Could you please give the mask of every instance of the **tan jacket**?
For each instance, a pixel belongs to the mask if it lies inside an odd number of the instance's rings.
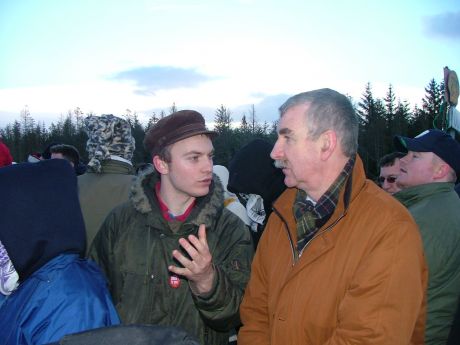
[[[251,276],[240,310],[243,325],[238,336],[238,345],[269,344],[273,345],[328,344],[422,344],[425,324],[427,271],[419,231],[408,211],[391,196],[366,179],[361,161],[358,156],[353,172],[350,193],[341,192],[339,203],[332,217],[311,241],[298,261],[294,264],[292,248],[296,242],[296,228],[292,207],[296,192],[295,188],[286,190],[277,201],[259,245],[253,262]],[[345,204],[346,194],[350,195],[348,208]],[[293,240],[291,245],[287,228]]]
[[[106,160],[102,162],[102,173],[87,172],[78,177],[79,198],[86,229],[87,241],[86,253],[88,253],[93,240],[106,217],[113,208],[128,200],[130,191],[134,178],[134,168],[129,164],[115,160]]]

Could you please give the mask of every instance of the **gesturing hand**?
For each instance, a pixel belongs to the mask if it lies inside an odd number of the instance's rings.
[[[173,250],[172,255],[176,259],[182,264],[184,268],[177,267],[172,265],[167,268],[174,273],[185,277],[189,280],[192,291],[196,294],[201,294],[209,292],[212,288],[215,272],[212,263],[212,256],[209,249],[206,237],[206,229],[204,224],[200,224],[198,232],[198,237],[189,234],[188,239],[180,238],[179,243],[190,256],[191,260],[187,258],[178,250]]]

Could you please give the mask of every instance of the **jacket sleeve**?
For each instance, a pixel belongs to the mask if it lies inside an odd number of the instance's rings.
[[[210,248],[216,273],[215,283],[211,291],[205,295],[193,295],[195,304],[206,324],[216,330],[223,331],[227,331],[235,327],[239,326],[239,308],[242,298],[250,273],[250,267],[253,255],[253,246],[249,230],[239,218],[229,212],[224,212],[216,226],[219,228],[217,232],[219,237],[212,248]]]
[[[422,243],[415,223],[405,221],[393,222],[369,243],[367,255],[362,258],[359,266],[348,288],[339,305],[337,326],[332,336],[325,344],[331,345],[348,344],[352,343],[361,344],[423,344],[425,322],[427,271],[423,251]]]
[[[117,281],[116,272],[113,268],[114,255],[113,250],[114,243],[117,237],[116,233],[121,220],[119,220],[116,212],[113,212],[118,208],[116,208],[110,212],[102,224],[90,247],[88,255],[90,259],[94,260],[98,265],[107,279],[111,293],[114,294],[114,287]]]

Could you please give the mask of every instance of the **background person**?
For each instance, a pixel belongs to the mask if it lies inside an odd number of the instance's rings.
[[[388,193],[393,194],[399,191],[400,189],[396,183],[396,180],[399,175],[400,171],[400,165],[399,160],[406,155],[401,152],[392,152],[382,157],[379,161],[379,169],[380,169],[378,181],[379,185]]]
[[[3,302],[0,307],[0,342],[5,345],[46,344],[58,340],[66,334],[118,324],[119,319],[100,269],[93,263],[82,258],[85,250],[85,239],[84,226],[77,195],[76,176],[69,164],[59,159],[53,159],[32,164],[26,163],[13,165],[0,169],[0,208],[2,212],[0,219],[0,282],[9,281],[6,285],[2,284]]]
[[[50,147],[50,159],[64,159],[68,161],[72,166],[74,170],[77,175],[81,175],[85,169],[81,167],[80,156],[79,152],[74,146],[65,144],[58,144]]]
[[[135,140],[131,133],[131,127],[127,121],[113,115],[104,115],[100,116],[90,116],[85,119],[85,127],[88,138],[86,148],[89,158],[86,173],[78,177],[79,197],[86,228],[87,244],[87,249],[89,249],[94,238],[106,216],[116,206],[128,200],[130,189],[134,179],[135,171],[131,161],[135,147]]]
[[[396,136],[394,142],[397,149],[401,151],[406,151],[407,155],[400,159],[400,172],[397,182],[402,190],[393,195],[406,206],[418,224],[424,245],[424,250],[429,270],[426,331],[425,340],[426,344],[446,344],[450,330],[452,326],[460,296],[460,200],[454,189],[455,182],[460,173],[460,144],[448,134],[439,130],[428,130],[414,138]]]

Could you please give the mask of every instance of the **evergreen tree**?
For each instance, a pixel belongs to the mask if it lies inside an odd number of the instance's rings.
[[[222,105],[216,110],[214,120],[215,123],[214,126],[214,130],[220,134],[224,134],[226,132],[230,131],[232,122],[231,113],[229,109],[228,109],[223,105]]]
[[[390,151],[386,142],[384,130],[386,126],[385,113],[385,108],[383,102],[378,99],[374,99],[370,83],[369,82],[366,86],[360,102],[358,104],[357,112],[362,125],[360,129],[359,144],[359,153],[363,160],[366,169],[374,178],[377,174],[377,164],[378,160],[382,156]]]
[[[441,128],[441,122],[438,123],[440,112],[440,108],[443,101],[443,93],[440,85],[433,78],[429,83],[427,87],[425,87],[425,95],[422,101],[422,109],[416,115],[416,119],[415,124],[418,129],[420,129],[420,132],[432,128]]]
[[[227,165],[232,156],[234,151],[234,147],[232,144],[233,139],[234,139],[231,126],[232,121],[231,114],[230,110],[223,105],[222,105],[215,111],[214,123],[214,130],[219,134],[214,140],[214,148],[215,152],[214,159],[214,164]]]

